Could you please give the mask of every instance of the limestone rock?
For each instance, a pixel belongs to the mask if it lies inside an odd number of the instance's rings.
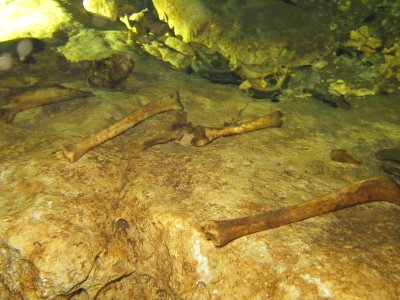
[[[143,49],[148,53],[168,63],[174,67],[178,69],[184,69],[189,66],[191,61],[189,57],[182,53],[167,47],[163,44],[156,41],[151,42],[153,43],[143,45]]]
[[[253,101],[232,87],[212,84],[169,69],[162,70],[162,63],[138,60],[135,72],[127,79],[125,92],[94,91],[98,98],[81,103],[77,100],[58,104],[52,109],[41,107],[19,113],[12,125],[0,123],[0,203],[0,298],[5,299],[205,299],[308,299],[329,298],[398,299],[400,292],[399,221],[400,209],[389,204],[376,203],[355,207],[241,238],[221,248],[217,248],[205,238],[199,229],[200,222],[209,219],[235,218],[295,204],[336,189],[354,181],[383,174],[372,158],[384,135],[388,144],[398,142],[398,113],[400,109],[395,95],[363,100],[367,104],[349,112],[325,109],[321,119],[320,103],[297,101],[290,104]],[[285,114],[284,126],[219,139],[201,149],[172,142],[142,150],[141,144],[170,125],[167,116],[160,114],[97,147],[74,164],[55,159],[54,152],[67,142],[99,130],[132,110],[158,98],[172,89],[178,89],[189,120],[194,124],[215,126],[247,120],[280,108]],[[338,164],[330,161],[328,151],[338,144],[337,132],[346,132],[339,142],[359,153],[362,165]],[[74,82],[76,88],[83,87],[83,81]],[[361,139],[369,142],[361,145]]]
[[[118,9],[115,1],[113,0],[84,0],[83,3],[84,8],[89,12],[102,17],[108,19],[112,21],[116,21],[118,13]]]
[[[117,31],[99,31],[88,29],[82,30],[77,34],[70,38],[66,45],[58,47],[58,51],[70,61],[75,62],[89,60],[101,60],[107,58],[120,51],[123,52],[127,47],[124,33]]]
[[[375,203],[355,207],[241,238],[221,248],[217,248],[200,232],[199,225],[203,220],[235,218],[300,203],[362,179],[384,175],[374,157],[375,150],[398,144],[400,104],[396,93],[370,95],[352,110],[336,110],[299,97],[292,90],[288,100],[275,103],[252,100],[237,89],[227,85],[213,85],[143,56],[135,61],[135,71],[127,78],[125,91],[92,90],[95,96],[88,101],[73,100],[20,112],[12,124],[0,123],[0,299],[86,299],[347,299],[399,299],[400,291],[400,209],[389,204]],[[283,128],[263,130],[219,139],[202,148],[171,142],[143,149],[143,143],[174,125],[168,116],[160,114],[97,147],[73,164],[56,159],[54,153],[66,143],[100,130],[138,108],[161,97],[172,90],[179,90],[189,123],[215,127],[239,123],[279,109],[285,115]],[[235,37],[229,29],[234,19],[219,19],[213,9],[216,1],[153,0],[158,11],[188,45],[193,41],[211,47],[211,53],[222,53],[234,64],[275,64],[290,38],[297,34],[270,14],[259,16],[256,1],[246,1],[255,21],[269,20],[265,28],[287,29],[283,39],[278,29],[265,40],[273,44],[254,44],[248,32]],[[73,61],[101,59],[125,47],[124,34],[99,32],[84,31],[61,50]],[[360,165],[338,164],[329,160],[329,150],[338,147],[350,149],[364,162]],[[80,89],[87,88],[81,74],[72,74],[66,80],[69,86]],[[296,52],[292,64],[307,62],[318,53],[313,51],[309,56]],[[306,50],[313,41],[299,37],[292,49]],[[162,47],[188,58],[185,54],[165,47],[161,43],[152,49],[159,56]],[[282,7],[284,1],[263,1],[273,8]],[[285,13],[292,15],[300,10],[291,6]],[[308,83],[316,72],[304,74]],[[311,83],[327,80],[317,75]],[[221,2],[230,7],[234,0]],[[311,15],[305,10],[300,19]],[[20,84],[29,80],[21,75]],[[1,92],[9,87],[2,85]]]
[[[193,57],[195,56],[195,54],[193,50],[190,46],[179,39],[175,37],[167,37],[164,42],[165,45],[169,47],[178,52],[185,54],[186,56]]]
[[[369,7],[361,1],[352,1],[351,11],[343,12],[339,4],[322,1],[304,1],[299,5],[291,5],[286,1],[259,1],[255,0],[243,1],[215,1],[195,0],[191,1],[179,0],[168,1],[162,0],[152,0],[160,19],[167,21],[171,29],[187,43],[191,41],[216,50],[221,54],[235,67],[243,65],[274,66],[278,64],[300,65],[309,64],[312,60],[332,51],[337,44],[337,37],[348,32],[361,16],[369,13]]]

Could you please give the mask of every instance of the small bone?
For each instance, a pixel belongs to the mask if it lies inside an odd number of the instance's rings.
[[[361,164],[361,161],[348,154],[346,150],[344,149],[332,149],[330,153],[330,157],[332,161],[340,162],[345,163],[357,164]]]
[[[198,126],[194,127],[193,131],[194,137],[190,143],[194,146],[203,146],[220,137],[244,133],[261,129],[272,127],[280,127],[282,124],[282,113],[279,111],[274,112],[274,113],[264,116],[258,118],[236,126],[220,128],[213,128],[202,126]]]
[[[352,206],[375,201],[385,201],[400,205],[400,186],[396,183],[388,178],[375,178],[367,180],[360,181],[328,194],[296,205],[243,218],[223,220],[216,220],[204,221],[200,225],[208,240],[212,240],[215,246],[220,247],[237,238],[253,233],[278,227],[338,210]]]
[[[93,96],[91,92],[82,91],[75,89],[69,88],[59,85],[52,85],[54,86],[35,88],[31,88],[15,94],[10,97],[8,104],[0,108],[0,118],[4,120],[7,123],[11,123],[17,113],[34,107],[55,103],[78,98],[83,98]]]
[[[176,91],[159,100],[149,103],[121,120],[102,130],[97,133],[90,135],[70,144],[65,145],[61,150],[57,152],[57,158],[69,161],[71,163],[76,161],[87,152],[106,141],[120,134],[144,120],[156,114],[167,111],[176,110],[182,110],[183,106],[180,102],[178,92]]]
[[[159,128],[158,126],[157,134],[143,143],[143,149],[147,149],[156,145],[164,144],[174,140],[179,142],[187,133],[192,131],[191,124],[187,120],[187,114],[182,111],[175,111],[168,114],[164,114],[164,117],[162,121],[162,126],[161,123]]]

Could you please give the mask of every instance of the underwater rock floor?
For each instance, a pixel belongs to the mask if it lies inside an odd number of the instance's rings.
[[[93,90],[95,96],[32,109],[19,113],[12,124],[0,123],[0,279],[0,299],[185,299],[396,299],[400,298],[400,208],[388,203],[365,204],[240,238],[218,249],[199,231],[199,223],[204,220],[242,217],[299,203],[332,191],[359,180],[384,175],[374,155],[377,150],[398,146],[400,139],[400,104],[397,94],[354,99],[350,110],[335,109],[311,99],[289,98],[277,103],[251,99],[234,87],[210,84],[206,81],[173,71],[163,71],[157,74],[137,70],[129,77],[124,91],[117,92]],[[67,143],[99,130],[145,104],[158,99],[174,89],[178,90],[190,123],[218,127],[238,120],[243,121],[278,110],[284,114],[283,128],[272,128],[218,139],[206,146],[198,148],[173,141],[142,150],[142,143],[169,126],[168,113],[157,115],[94,149],[73,164],[56,159],[55,152]],[[341,148],[363,162],[359,165],[330,161],[330,150]],[[83,89],[87,88],[81,80],[66,85]]]

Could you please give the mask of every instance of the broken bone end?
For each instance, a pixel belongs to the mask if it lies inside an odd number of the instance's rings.
[[[83,154],[79,155],[75,149],[72,149],[72,145],[65,145],[63,148],[57,151],[56,152],[56,158],[60,160],[67,161],[71,163],[73,163],[77,161]]]
[[[200,147],[205,145],[211,142],[213,140],[211,140],[207,137],[206,130],[209,129],[203,126],[195,126],[193,129],[193,134],[194,136],[192,140],[191,139],[191,143],[193,146],[197,146]]]
[[[281,111],[277,111],[273,113],[270,115],[273,119],[274,117],[275,123],[275,127],[279,127],[279,129],[282,125],[282,121],[283,123],[282,119],[283,115]]]
[[[204,221],[200,223],[200,225],[201,231],[205,234],[205,238],[212,241],[216,247],[219,247],[225,245],[223,244],[222,244],[219,238],[219,231],[216,229],[217,225],[215,222],[216,221]]]
[[[237,230],[237,229],[241,227],[232,226],[232,222],[236,223],[238,219],[232,220],[210,220],[204,221],[200,223],[200,227],[201,231],[205,234],[205,238],[213,242],[216,247],[221,247],[225,245],[239,237],[243,236],[243,233]]]

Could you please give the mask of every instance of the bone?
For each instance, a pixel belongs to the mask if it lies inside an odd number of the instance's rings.
[[[35,88],[31,88],[18,93],[13,94],[9,99],[8,104],[0,108],[0,118],[4,120],[7,124],[8,123],[12,122],[15,117],[16,113],[35,107],[55,103],[78,98],[83,98],[93,96],[92,92],[88,92],[75,89],[69,88],[59,85],[52,85],[54,86]]]
[[[202,126],[198,126],[194,127],[193,132],[194,137],[190,143],[194,146],[202,146],[206,145],[216,139],[221,137],[239,134],[253,131],[266,128],[275,127],[280,127],[282,124],[282,114],[279,110],[275,112],[241,124],[236,126],[227,127],[221,128],[213,128]]]
[[[303,220],[352,206],[375,201],[384,201],[400,205],[400,186],[388,178],[373,178],[352,184],[333,192],[317,198],[296,205],[243,218],[223,220],[215,220],[205,221],[200,224],[201,230],[205,233],[206,239],[211,240],[217,248],[225,245],[231,241],[243,236]]]
[[[157,129],[156,133],[152,135],[143,142],[142,146],[143,150],[150,148],[157,145],[165,144],[172,141],[176,141],[179,142],[182,138],[184,136],[191,132],[191,123],[188,123],[187,118],[187,113],[183,111],[170,111],[172,112],[166,113],[159,117],[152,120],[154,125]]]
[[[111,139],[153,115],[164,112],[174,110],[182,110],[183,107],[179,99],[178,91],[176,91],[156,101],[152,102],[142,107],[121,120],[102,130],[96,133],[83,138],[73,143],[65,145],[61,150],[57,152],[57,158],[68,161],[72,163],[76,161],[89,151],[108,140]]]
[[[340,162],[345,163],[357,164],[361,164],[361,161],[348,154],[346,150],[344,149],[332,149],[330,153],[330,157],[332,161]]]

